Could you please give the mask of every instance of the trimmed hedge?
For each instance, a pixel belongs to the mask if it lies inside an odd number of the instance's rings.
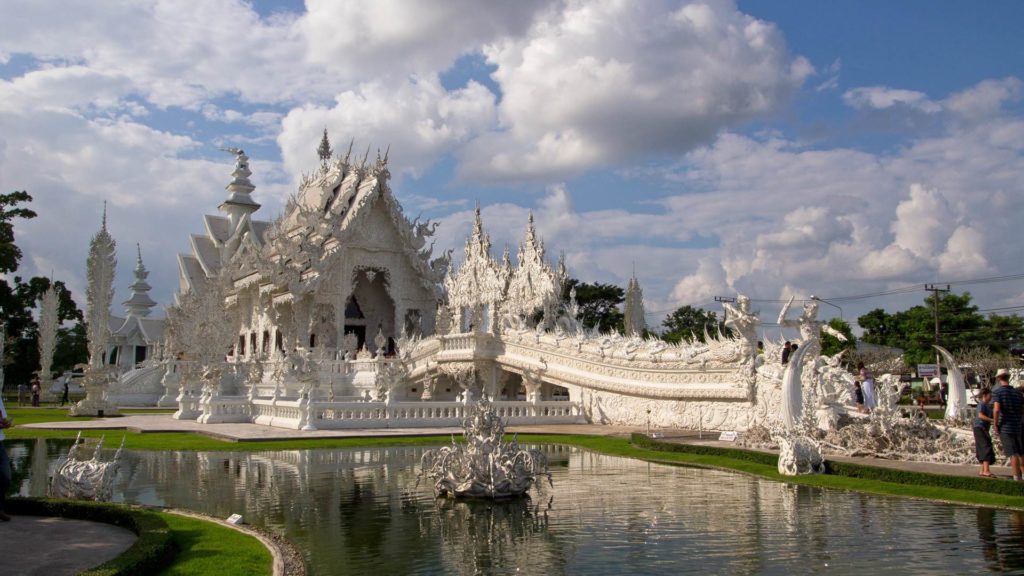
[[[1003,481],[971,476],[953,476],[886,468],[860,464],[833,461],[826,459],[826,469],[828,474],[900,484],[965,490],[1012,496],[1024,496],[1024,483],[1019,482]],[[739,460],[749,461],[777,467],[778,455],[739,449],[666,442],[651,439],[643,434],[633,433],[630,442],[638,447],[659,452],[673,452],[724,457]]]
[[[108,523],[130,530],[139,537],[124,553],[97,567],[80,574],[87,576],[143,576],[157,573],[165,567],[178,552],[166,522],[156,513],[126,506],[106,503],[55,499],[13,498],[8,500],[7,507],[10,512],[21,515],[52,516]]]

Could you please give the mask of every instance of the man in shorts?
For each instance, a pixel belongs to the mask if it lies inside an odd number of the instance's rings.
[[[1009,374],[1000,374],[997,378],[998,385],[992,394],[993,410],[993,421],[1001,439],[1003,450],[1010,460],[1014,481],[1022,481],[1022,456],[1024,456],[1024,439],[1022,439],[1022,417],[1024,417],[1024,397],[1016,390],[1009,385]]]

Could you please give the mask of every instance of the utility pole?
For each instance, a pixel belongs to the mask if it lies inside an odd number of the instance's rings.
[[[945,293],[950,292],[951,286],[947,284],[945,288],[940,287],[932,284],[926,284],[924,289],[933,293],[934,336],[934,342],[937,346],[940,342],[939,319],[939,293]],[[939,355],[937,350],[936,353],[936,365],[939,366]],[[941,380],[941,369],[939,369],[939,376]]]
[[[718,296],[714,296],[713,298],[715,302],[722,303],[736,303],[736,297]],[[727,318],[728,308],[723,308],[723,323]]]

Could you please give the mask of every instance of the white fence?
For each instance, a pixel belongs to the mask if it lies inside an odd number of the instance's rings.
[[[461,402],[441,402],[429,401],[415,402],[315,401],[276,398],[208,397],[201,401],[202,415],[198,418],[200,422],[248,422],[277,427],[305,430],[457,427],[474,407]],[[496,401],[492,403],[498,415],[510,425],[584,423],[585,419],[578,404],[566,401]]]

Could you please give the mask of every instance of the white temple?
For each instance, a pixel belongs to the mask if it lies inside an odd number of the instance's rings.
[[[507,248],[501,260],[494,259],[479,208],[459,266],[450,267],[451,251],[434,256],[432,237],[438,224],[407,219],[389,187],[387,156],[333,157],[326,134],[319,147],[320,167],[305,177],[281,217],[271,221],[257,221],[248,158],[242,150],[230,149],[236,161],[219,214],[203,216],[204,234],[191,236],[191,253],[179,257],[180,291],[168,314],[162,351],[139,352],[138,339],[120,354],[148,360],[124,376],[110,392],[111,398],[146,397],[149,403],[178,407],[177,417],[207,422],[250,422],[300,429],[435,426],[457,426],[475,399],[485,396],[509,423],[588,423],[736,430],[779,421],[783,367],[779,363],[781,342],[765,341],[765,355],[757,356],[757,317],[746,302],[729,313],[736,336],[708,335],[705,342],[670,344],[644,334],[642,292],[634,274],[626,294],[626,335],[586,332],[576,319],[575,292],[566,303],[561,298],[567,274],[563,261],[552,266],[530,215],[514,261]],[[127,315],[148,347],[156,333],[147,325],[148,297],[141,257]],[[821,326],[812,315],[800,320],[802,331],[814,336]],[[808,357],[808,379],[823,361]]]

